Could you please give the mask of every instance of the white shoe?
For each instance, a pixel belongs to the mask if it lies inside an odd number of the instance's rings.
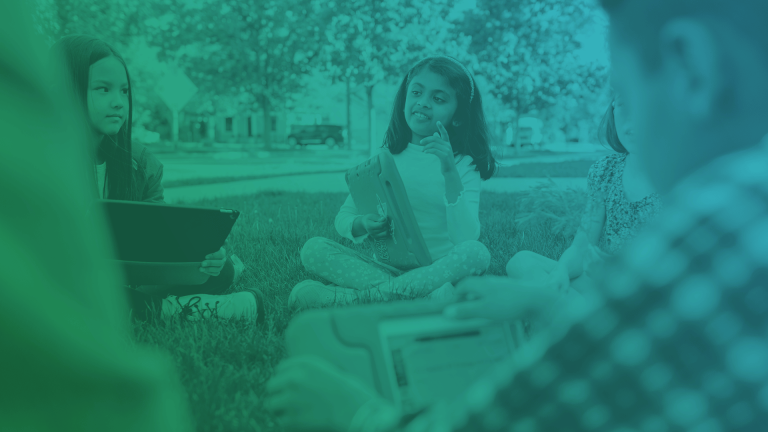
[[[254,320],[259,324],[263,322],[265,318],[263,296],[258,290],[252,289],[226,295],[208,295],[170,296],[163,300],[161,317],[166,320],[173,319],[177,317],[189,321],[196,321],[206,319],[245,319]]]
[[[433,291],[429,294],[425,296],[425,300],[426,299],[441,301],[451,301],[456,299],[456,295],[454,286],[450,283],[447,283]]]
[[[288,304],[291,309],[305,308],[309,309],[314,308],[320,308],[335,305],[345,305],[352,304],[361,297],[361,292],[357,290],[344,288],[332,285],[329,286],[317,281],[311,280],[305,280],[296,285],[291,292],[288,300]]]

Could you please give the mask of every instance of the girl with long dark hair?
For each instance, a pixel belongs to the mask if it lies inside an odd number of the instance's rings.
[[[292,291],[289,302],[293,306],[315,307],[353,301],[364,293],[374,292],[384,298],[450,297],[455,283],[468,276],[483,274],[491,263],[487,247],[477,241],[480,235],[479,206],[481,180],[490,179],[496,168],[496,162],[490,151],[488,132],[479,89],[468,69],[453,57],[439,56],[424,59],[411,68],[401,83],[396,96],[392,117],[383,143],[384,151],[391,152],[401,176],[419,227],[434,262],[422,268],[416,263],[397,269],[324,238],[311,238],[301,250],[302,262],[308,271],[328,281],[331,285],[311,280],[300,283]],[[391,235],[389,222],[376,214],[360,214],[350,194],[336,217],[335,226],[340,235],[358,244],[370,237],[379,240]]]
[[[163,165],[144,147],[131,142],[132,113],[132,91],[129,73],[124,60],[114,48],[100,39],[84,35],[71,35],[60,39],[51,50],[64,64],[74,95],[79,102],[90,136],[96,189],[94,193],[101,199],[153,202],[163,202]],[[250,290],[228,295],[221,295],[233,283],[235,270],[231,259],[227,257],[225,248],[207,255],[199,270],[211,276],[205,284],[192,286],[134,287],[128,290],[135,317],[147,319],[154,310],[164,319],[179,316],[190,320],[211,316],[222,318],[239,317],[263,317],[259,310],[263,307],[258,291]]]

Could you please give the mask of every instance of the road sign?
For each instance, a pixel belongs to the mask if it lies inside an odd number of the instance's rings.
[[[160,97],[172,111],[179,112],[197,92],[198,88],[192,82],[182,71],[169,71],[158,83],[155,90]]]
[[[179,112],[197,92],[197,88],[187,76],[181,71],[172,69],[160,80],[155,88],[156,92],[172,112],[172,139],[174,142],[178,141],[178,134]]]

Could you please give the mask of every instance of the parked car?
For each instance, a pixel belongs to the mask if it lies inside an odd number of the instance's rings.
[[[532,139],[534,132],[533,128],[520,126],[519,129],[519,143],[520,148],[527,146],[533,147]],[[516,143],[514,139],[508,144],[513,147],[514,147]]]
[[[291,125],[291,131],[286,140],[287,144],[291,146],[300,146],[304,147],[313,144],[323,144],[330,148],[339,147],[344,147],[345,139],[344,140],[345,131],[342,126],[330,125]]]

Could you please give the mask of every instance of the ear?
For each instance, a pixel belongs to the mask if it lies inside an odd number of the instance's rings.
[[[717,115],[718,103],[724,91],[723,72],[721,66],[724,60],[722,52],[710,28],[700,21],[692,19],[679,19],[668,22],[662,29],[659,37],[662,72],[670,78],[669,84],[673,86],[669,90],[692,118],[705,121],[713,116]]]
[[[450,123],[455,127],[457,127],[461,125],[461,122],[457,120],[454,120]]]

